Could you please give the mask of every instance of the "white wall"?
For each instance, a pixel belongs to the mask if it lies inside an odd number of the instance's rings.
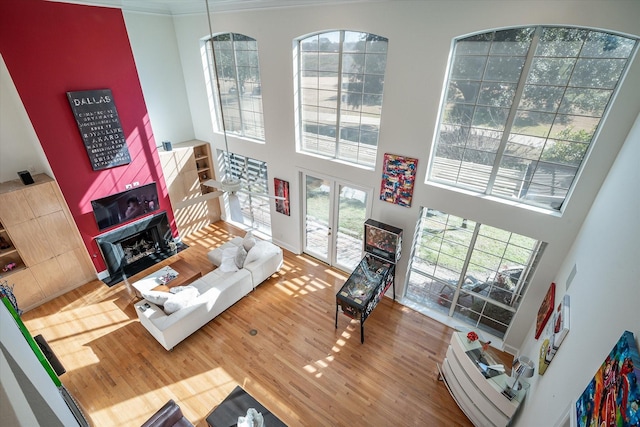
[[[124,13],[125,23],[139,76],[151,125],[151,129],[158,147],[162,141],[169,141],[175,143],[193,139],[194,135],[190,109],[185,88],[185,81],[182,69],[172,18],[168,16]]]
[[[17,171],[27,170],[32,174],[45,173],[50,176],[54,176],[34,129],[27,115],[26,111],[4,61],[0,53],[0,182],[18,179]]]
[[[634,333],[637,345],[640,338],[640,227],[638,222],[640,207],[640,115],[634,125],[595,201],[574,244],[564,261],[556,277],[556,302],[567,292],[571,298],[570,331],[543,376],[536,375],[531,380],[532,387],[518,424],[524,426],[544,425],[553,426],[573,400],[579,397],[597,370],[625,330]],[[536,360],[541,343],[533,338],[532,329],[521,352]],[[567,289],[567,279],[575,265],[577,272]]]

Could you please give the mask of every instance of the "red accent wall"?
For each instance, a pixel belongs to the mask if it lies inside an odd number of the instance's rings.
[[[91,206],[91,200],[125,190],[125,185],[136,182],[142,185],[155,181],[158,186],[161,210],[167,210],[175,237],[177,232],[140,83],[122,13],[119,9],[69,4],[39,0],[1,0],[0,5],[0,51],[83,239],[97,271],[103,271],[105,266],[94,239],[99,233]],[[93,89],[111,89],[132,160],[130,164],[99,171],[93,171],[65,92]]]

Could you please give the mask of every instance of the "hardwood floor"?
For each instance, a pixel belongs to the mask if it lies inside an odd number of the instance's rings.
[[[335,330],[335,295],[348,276],[309,257],[286,252],[282,270],[168,353],[140,324],[133,306],[135,296],[127,281],[109,288],[99,281],[93,281],[24,314],[23,319],[32,335],[43,334],[67,370],[61,379],[95,426],[136,426],[141,424],[168,400],[173,399],[180,405],[186,417],[197,426],[206,427],[206,415],[238,384],[290,426],[471,426],[437,377],[437,366],[444,357],[453,330],[386,297],[365,323],[365,344],[360,344],[359,323],[341,314]],[[236,235],[244,234],[222,221],[184,239],[191,247],[177,255],[206,273],[213,268],[206,257],[206,252]],[[152,271],[148,270],[128,280],[132,282]]]

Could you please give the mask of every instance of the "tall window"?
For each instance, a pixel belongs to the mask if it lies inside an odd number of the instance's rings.
[[[239,155],[234,153],[230,153],[227,162],[225,152],[218,151],[218,159],[220,170],[224,172],[224,178],[230,175],[240,180],[242,184],[242,189],[234,194],[228,196],[229,209],[240,209],[243,224],[266,235],[271,236],[270,201],[268,194],[268,178],[266,162]]]
[[[298,117],[299,147],[300,151],[356,163],[368,167],[374,167],[378,143],[388,39],[371,34],[349,31],[333,31],[304,38],[298,41]]]
[[[427,208],[422,208],[417,228],[409,266],[408,284],[405,297],[425,308],[460,320],[500,338],[504,336],[518,307],[544,248],[545,244],[527,237]]]
[[[263,141],[265,137],[264,132],[260,74],[258,60],[257,41],[241,34],[227,33],[213,36],[213,44],[210,39],[206,42],[208,67],[215,63],[216,67],[214,73],[216,80],[213,85],[212,93],[219,90],[222,103],[221,110],[224,117],[224,126],[227,132]],[[220,111],[219,98],[214,96],[214,104],[218,107],[215,111]],[[217,117],[219,129],[222,129],[220,117]],[[212,45],[215,53],[215,62],[213,56]]]
[[[559,210],[575,180],[578,171],[636,45],[636,40],[604,32],[574,28],[548,27],[530,27],[489,32],[457,40],[446,85],[446,96],[443,103],[438,133],[429,173],[430,180],[506,198],[517,199],[525,203]]]

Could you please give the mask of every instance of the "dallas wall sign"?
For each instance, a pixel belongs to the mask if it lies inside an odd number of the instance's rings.
[[[76,120],[93,169],[100,170],[131,163],[131,159],[110,88],[102,90],[95,90],[67,92],[67,96]]]

